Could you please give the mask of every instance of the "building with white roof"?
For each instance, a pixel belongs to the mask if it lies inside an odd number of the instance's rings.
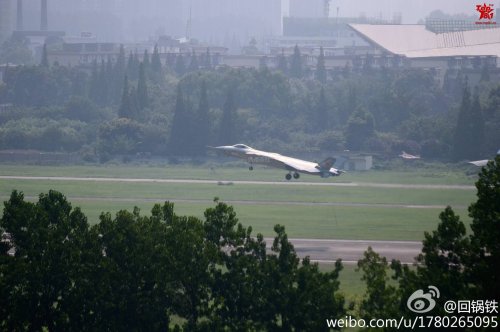
[[[400,56],[404,57],[408,66],[413,67],[426,67],[440,69],[457,68],[455,67],[474,68],[485,66],[500,66],[497,60],[500,55],[500,28],[481,29],[465,31],[456,31],[437,33],[427,30],[425,25],[386,25],[350,24],[350,27],[373,46],[371,54],[375,56]]]

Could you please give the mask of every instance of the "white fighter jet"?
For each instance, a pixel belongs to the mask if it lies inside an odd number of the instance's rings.
[[[420,156],[416,155],[413,155],[409,154],[404,151],[402,151],[402,153],[398,156],[404,159],[410,160],[419,159],[420,159]]]
[[[250,163],[249,170],[253,170],[253,164],[261,164],[284,169],[289,171],[285,178],[289,181],[292,177],[298,179],[301,173],[321,176],[323,179],[332,176],[338,176],[345,172],[332,167],[335,162],[335,158],[330,157],[319,163],[312,162],[289,157],[275,153],[257,150],[243,144],[238,144],[231,146],[227,146],[209,147],[230,156],[247,160],[248,163]]]
[[[486,159],[487,160],[482,160],[470,161],[469,163],[474,165],[480,167],[486,166],[487,164],[490,160]],[[500,148],[497,152],[497,156],[500,156]]]

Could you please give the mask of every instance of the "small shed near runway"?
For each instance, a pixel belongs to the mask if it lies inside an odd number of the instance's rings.
[[[373,166],[373,158],[371,155],[363,156],[356,156],[350,155],[352,156],[343,156],[339,158],[338,167],[343,170],[350,171],[365,171],[370,170]]]

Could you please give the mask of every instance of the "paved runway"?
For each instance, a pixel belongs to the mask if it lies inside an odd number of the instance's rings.
[[[117,178],[95,177],[59,177],[37,176],[0,176],[0,179],[36,180],[71,181],[104,182],[120,182],[143,183],[173,183],[196,184],[215,184],[234,185],[238,184],[255,185],[287,185],[318,186],[333,186],[356,187],[392,188],[421,189],[448,189],[469,190],[476,188],[474,186],[466,185],[443,185],[421,184],[399,184],[377,183],[369,183],[363,182],[359,183],[353,182],[313,182],[291,181],[247,181],[207,180],[185,179],[165,179],[143,178]]]
[[[309,239],[288,239],[292,242],[299,257],[302,258],[309,256],[311,261],[323,264],[334,264],[337,259],[341,258],[343,264],[355,265],[359,259],[363,258],[363,254],[367,249],[370,245],[373,250],[382,256],[386,257],[389,263],[392,259],[396,259],[405,264],[413,264],[415,255],[416,257],[421,252],[421,242],[405,241],[376,241],[354,240],[331,240]],[[273,242],[273,238],[265,238],[266,243],[269,253]],[[15,251],[13,248],[8,255],[14,255]]]
[[[405,204],[383,203],[367,203],[345,202],[314,202],[292,201],[244,200],[225,200],[222,202],[232,205],[275,205],[298,206],[322,206],[355,207],[393,208],[424,209],[444,209],[446,205],[417,205]],[[135,198],[113,197],[108,196],[104,197],[95,196],[91,197],[77,196],[68,195],[67,198],[71,201],[85,201],[90,202],[95,201],[104,202],[102,201],[119,202],[128,202],[135,203],[139,202],[162,203],[166,201],[173,203],[209,204],[209,205],[213,203],[213,199],[209,200],[205,199],[179,199],[166,197],[160,198]],[[29,200],[37,200],[38,196],[25,195],[25,198]],[[11,196],[5,195],[0,195],[0,199],[5,200]],[[466,206],[454,205],[455,208],[466,208]]]
[[[364,253],[370,245],[374,251],[386,257],[389,262],[393,259],[399,260],[403,263],[412,264],[416,256],[421,252],[422,246],[422,242],[414,241],[392,241],[358,240],[296,239],[290,239],[293,244],[298,255],[302,258],[309,255],[312,261],[323,263],[334,263],[336,259],[341,258],[345,264],[356,264],[358,260],[362,258]],[[273,238],[265,238],[268,247],[272,246]]]

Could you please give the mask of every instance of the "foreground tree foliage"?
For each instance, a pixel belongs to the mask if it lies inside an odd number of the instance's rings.
[[[387,262],[370,249],[365,254],[365,258],[358,263],[364,274],[363,278],[367,284],[367,293],[360,307],[361,317],[382,317],[383,312],[394,313],[388,318],[417,316],[407,308],[407,299],[418,289],[426,290],[429,285],[437,287],[441,293],[437,304],[430,314],[434,316],[451,315],[445,312],[443,305],[447,300],[493,300],[500,301],[500,276],[498,268],[500,264],[500,247],[498,239],[500,238],[500,155],[490,162],[481,170],[477,184],[477,201],[469,206],[469,215],[472,220],[470,236],[466,234],[466,226],[449,206],[439,215],[440,223],[435,231],[425,234],[422,252],[416,259],[417,266],[413,269],[394,260],[391,265],[396,287],[387,284],[389,271]],[[488,316],[498,316],[494,312]]]
[[[358,261],[358,270],[362,271],[363,275],[361,279],[366,283],[367,289],[364,297],[359,305],[359,316],[367,321],[375,317],[384,319],[390,319],[396,317],[398,312],[398,298],[396,292],[396,288],[390,284],[389,269],[389,264],[386,259],[375,252],[374,252],[370,246],[364,254],[364,258]]]
[[[469,214],[472,219],[472,223],[471,228],[473,233],[470,238],[471,244],[471,259],[468,271],[471,276],[471,280],[477,285],[476,294],[481,297],[491,297],[496,299],[500,299],[500,275],[497,270],[500,265],[500,159],[498,155],[493,162],[489,162],[487,166],[483,168],[479,176],[479,181],[476,183],[478,200],[469,206]]]
[[[10,234],[10,240],[1,242],[0,269],[0,330],[21,331],[27,330],[72,331],[110,330],[114,331],[219,330],[315,331],[324,329],[324,318],[340,318],[344,313],[344,299],[338,292],[338,273],[343,268],[339,260],[331,272],[323,273],[306,258],[301,263],[282,226],[275,226],[276,235],[272,247],[272,253],[267,253],[262,235],[252,236],[252,229],[243,227],[239,222],[232,207],[217,201],[215,206],[206,210],[204,221],[194,217],[176,216],[172,202],[153,206],[150,216],[142,216],[136,207],[132,212],[123,210],[114,215],[103,213],[98,224],[91,227],[79,208],[73,208],[61,193],[54,191],[41,195],[36,203],[26,202],[22,193],[14,191],[5,205],[0,227]]]
[[[22,194],[14,191],[5,206],[0,226],[12,235],[12,243],[3,248],[0,272],[1,329],[14,331],[27,330],[39,331],[45,328],[52,330],[75,330],[82,324],[92,324],[93,316],[97,303],[91,299],[98,296],[92,285],[92,280],[97,271],[101,258],[96,239],[92,237],[87,220],[79,208],[73,209],[62,194],[52,191],[47,194],[41,194],[37,204],[26,202]],[[15,246],[15,257],[7,257],[7,251]]]

